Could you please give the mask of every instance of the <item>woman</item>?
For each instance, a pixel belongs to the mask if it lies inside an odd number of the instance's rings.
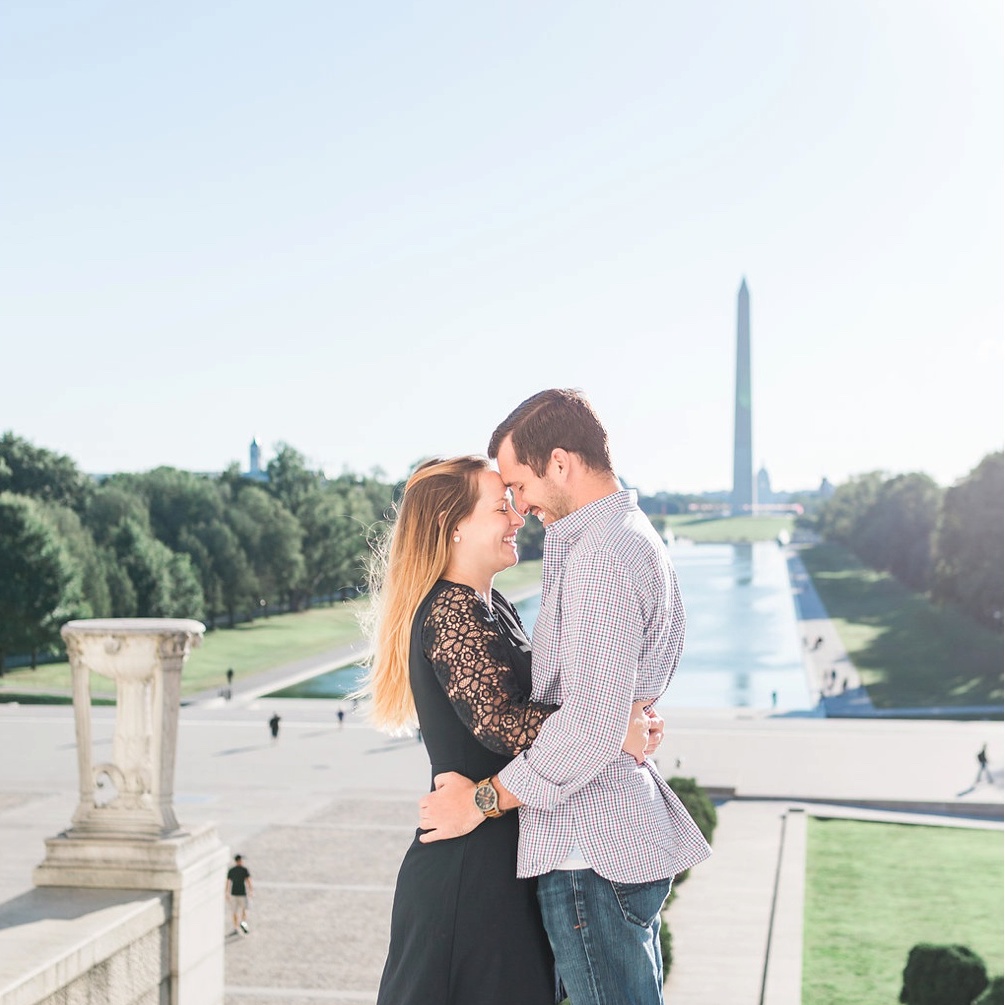
[[[516,533],[525,520],[511,507],[504,482],[481,457],[463,457],[421,465],[408,481],[392,534],[383,582],[378,584],[374,653],[369,682],[374,720],[381,728],[399,730],[419,723],[433,772],[456,771],[477,779],[490,777],[533,741],[542,722],[555,708],[530,701],[530,646],[514,608],[491,586],[495,574],[517,563]],[[413,841],[400,868],[392,911],[390,948],[378,995],[378,1005],[549,1005],[556,1001],[553,961],[537,905],[535,881],[516,879],[517,814],[492,818],[463,838],[431,844]],[[646,739],[640,733],[634,741],[640,753]]]

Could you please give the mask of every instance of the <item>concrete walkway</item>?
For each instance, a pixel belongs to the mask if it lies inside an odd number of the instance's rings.
[[[186,707],[181,714],[176,795],[177,816],[188,826],[214,820],[231,850],[243,854],[256,882],[250,936],[228,938],[226,1005],[296,1005],[301,1002],[372,1002],[387,946],[388,917],[397,867],[415,829],[417,798],[430,784],[425,750],[415,739],[382,737],[353,714],[340,730],[333,702],[249,699],[217,707]],[[992,818],[967,824],[1001,828],[1003,746],[1000,725],[989,723],[923,723],[811,719],[683,712],[670,716],[667,742],[658,762],[666,775],[679,757],[682,772],[733,797],[722,803],[712,859],[693,870],[670,911],[675,957],[667,999],[675,1005],[762,1001],[770,1005],[794,1005],[801,977],[801,893],[785,888],[783,876],[801,876],[800,852],[789,838],[792,805],[827,814],[878,815],[878,809],[805,802],[822,800],[923,807]],[[68,826],[76,801],[75,737],[70,708],[1,706],[0,711],[0,848],[0,901],[30,889],[32,868],[44,856],[43,840]],[[995,781],[973,789],[974,753],[987,740]],[[113,709],[95,709],[95,742],[99,749],[111,741]],[[277,743],[268,736],[267,720],[274,710],[283,718]],[[930,821],[956,824],[958,818],[937,815]]]
[[[222,840],[244,856],[255,883],[250,936],[227,936],[226,1005],[295,1005],[302,1002],[373,1002],[387,946],[389,913],[398,864],[414,833],[417,800],[430,784],[425,748],[412,737],[391,739],[368,728],[360,711],[337,724],[338,702],[269,699],[265,694],[361,657],[364,647],[356,645],[321,654],[236,683],[230,701],[214,690],[189,698],[181,712],[175,807],[182,824],[216,823]],[[1002,829],[1004,743],[1000,723],[832,718],[751,710],[673,711],[671,688],[666,741],[656,759],[663,774],[694,777],[720,800],[712,856],[681,884],[669,915],[675,954],[666,999],[674,1005],[795,1005],[800,1001],[805,823],[808,814]],[[77,776],[72,708],[0,705],[0,903],[31,888],[31,869],[44,857],[44,839],[67,828],[76,805]],[[859,681],[795,553],[789,565],[805,637],[804,658],[812,687],[839,691],[823,698],[828,715],[856,707]],[[111,744],[114,708],[94,708],[96,748]],[[994,781],[975,785],[976,751],[987,742]],[[274,711],[281,716],[280,736],[274,743],[266,725]],[[10,910],[0,914],[0,927],[17,923]]]

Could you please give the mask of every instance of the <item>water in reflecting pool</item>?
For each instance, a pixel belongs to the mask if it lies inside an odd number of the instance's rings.
[[[783,549],[770,542],[750,544],[677,544],[669,550],[678,575],[689,619],[684,654],[663,703],[679,708],[771,707],[774,692],[779,709],[804,709],[811,706],[801,657],[799,633]],[[356,686],[361,670],[356,666],[337,669],[273,694],[277,697],[341,698]],[[528,633],[532,630],[539,608],[538,596],[517,604]]]

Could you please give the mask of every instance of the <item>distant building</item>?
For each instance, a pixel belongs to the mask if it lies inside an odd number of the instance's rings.
[[[766,467],[762,464],[761,468],[758,470],[756,478],[756,497],[759,504],[770,503],[776,501],[771,486],[770,477]]]
[[[269,481],[267,472],[261,468],[261,448],[255,436],[249,446],[249,470],[243,475],[246,479],[258,482],[265,482]]]

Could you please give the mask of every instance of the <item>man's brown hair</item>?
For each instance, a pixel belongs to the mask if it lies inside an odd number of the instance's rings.
[[[503,440],[510,435],[518,463],[529,466],[539,478],[544,476],[553,450],[559,448],[578,455],[589,468],[598,472],[613,473],[606,430],[582,392],[574,389],[547,389],[523,401],[493,432],[488,448],[489,458],[496,459]]]

